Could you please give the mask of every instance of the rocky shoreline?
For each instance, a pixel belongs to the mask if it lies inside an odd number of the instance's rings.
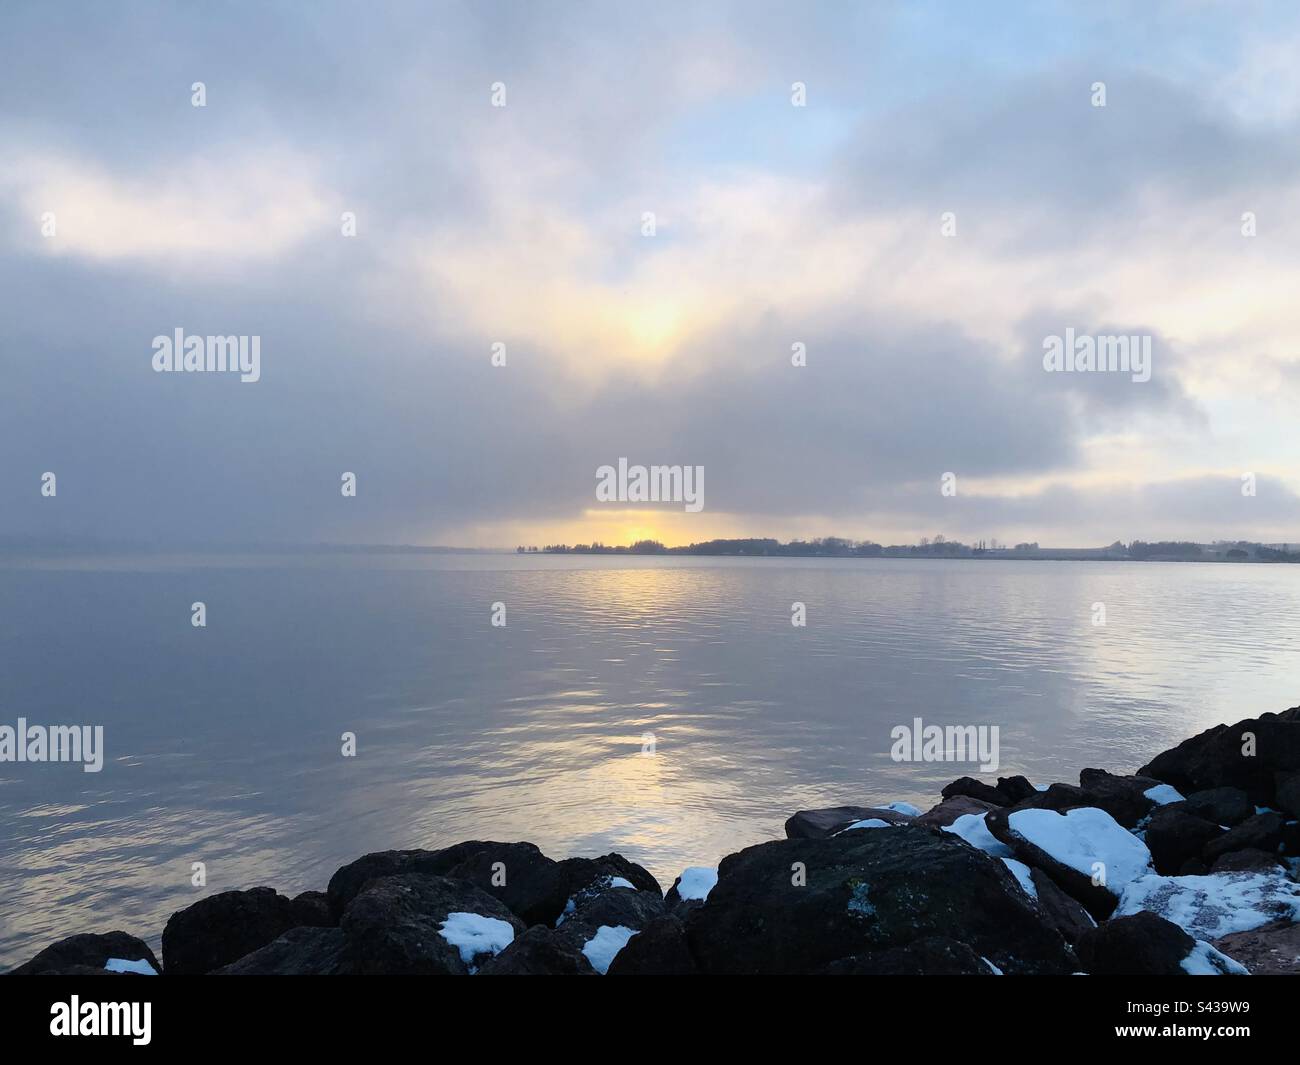
[[[338,869],[324,890],[287,897],[266,886],[211,895],[172,915],[163,932],[161,962],[141,939],[124,932],[76,934],[46,948],[12,973],[79,975],[305,974],[650,975],[733,974],[1090,974],[1187,975],[1300,973],[1300,716],[1300,707],[1208,730],[1157,756],[1132,776],[1084,768],[1077,783],[1036,786],[1023,777],[954,780],[928,812],[900,803],[801,811],[786,821],[786,839],[752,846],[724,858],[717,869],[688,868],[666,892],[648,871],[618,854],[554,861],[529,842],[468,841],[438,850],[377,851]]]

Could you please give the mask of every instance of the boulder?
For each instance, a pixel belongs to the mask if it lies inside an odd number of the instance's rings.
[[[1198,860],[1206,844],[1223,835],[1224,831],[1219,825],[1184,812],[1182,802],[1158,808],[1152,816],[1144,832],[1144,840],[1151,854],[1155,870],[1163,875],[1177,875],[1189,860]]]
[[[617,954],[608,969],[607,975],[695,975],[698,970],[687,943],[684,924],[676,915],[665,915],[650,921]]]
[[[369,853],[337,870],[331,878],[327,887],[327,894],[333,916],[339,919],[346,907],[368,881],[382,877],[414,873],[443,876],[475,852],[486,847],[507,845],[481,841],[468,841],[438,850],[394,850]]]
[[[532,843],[521,842],[504,844],[492,843],[486,844],[447,872],[448,877],[464,880],[499,899],[528,926],[539,924],[553,925],[563,910],[568,897],[568,881],[560,865],[545,855]]]
[[[1030,798],[1039,793],[1034,785],[1024,776],[1015,776],[1006,778],[998,778],[996,790],[1008,797],[1014,804]]]
[[[318,891],[306,891],[294,897],[291,901],[291,914],[296,925],[303,927],[332,927],[337,923],[331,910],[327,895]]]
[[[140,939],[121,930],[107,933],[82,933],[65,938],[45,948],[29,960],[11,971],[11,975],[67,974],[73,970],[87,974],[105,972],[105,966],[111,958],[131,962],[145,960],[156,972],[161,973],[162,967],[149,947]]]
[[[1074,961],[1060,934],[1047,926],[1005,865],[949,834],[912,825],[883,830],[855,832],[827,839],[793,839],[756,845],[722,860],[718,881],[704,906],[690,913],[686,922],[688,945],[701,970],[707,973],[813,973],[839,959],[902,947],[935,935],[961,941],[1008,973],[1069,973]]]
[[[270,943],[230,964],[213,971],[215,975],[343,975],[352,972],[345,959],[346,937],[337,927],[300,926],[290,929]]]
[[[498,954],[488,960],[480,967],[478,975],[598,975],[586,957],[570,938],[542,925],[538,925],[529,929]]]
[[[486,960],[488,955],[499,952],[526,929],[520,920],[499,900],[468,883],[436,875],[409,873],[369,880],[344,911],[340,924],[347,940],[346,960],[358,974],[466,974]],[[467,917],[472,924],[476,918],[486,919],[480,951],[457,942]]]
[[[1252,975],[1300,975],[1300,924],[1288,922],[1275,922],[1247,931],[1233,933],[1214,941],[1215,947],[1240,962]]]
[[[1096,920],[1105,920],[1113,911],[1125,884],[1151,871],[1150,855],[1145,845],[1107,813],[1097,808],[1083,807],[1059,811],[1037,808],[993,811],[986,816],[986,826],[993,837],[1008,846],[1018,860],[1047,874],[1069,895],[1081,903]]]
[[[1276,774],[1300,771],[1300,706],[1276,714],[1269,713],[1228,725],[1222,724],[1207,730],[1160,754],[1138,772],[1171,784],[1184,794],[1220,787],[1236,787],[1245,791],[1256,805],[1272,806],[1276,796]]]
[[[641,866],[615,852],[595,858],[568,858],[557,863],[564,878],[567,899],[589,887],[598,880],[605,877],[628,880],[636,890],[652,892],[662,897],[663,891],[654,876]]]
[[[893,948],[875,953],[851,956],[831,963],[822,971],[827,975],[873,975],[896,976],[949,975],[996,975],[990,965],[963,942],[938,936],[921,939],[906,946]]]
[[[1060,933],[1067,943],[1073,944],[1085,932],[1096,927],[1096,922],[1080,903],[1068,895],[1041,869],[1030,869],[1030,879],[1035,889],[1037,905],[1046,923]]]
[[[1015,800],[1005,792],[994,786],[965,775],[945,786],[941,792],[942,799],[949,799],[958,796],[968,796],[997,807],[1005,807],[1013,804]]]
[[[1229,852],[1218,857],[1209,871],[1213,873],[1238,872],[1271,872],[1279,870],[1281,864],[1276,853],[1271,853],[1256,849],[1247,848],[1242,850]]]
[[[914,824],[940,828],[949,826],[960,817],[970,814],[983,814],[999,807],[989,802],[964,795],[956,795],[944,800],[914,820]]]
[[[171,915],[162,933],[162,951],[164,968],[168,975],[203,974],[229,964],[270,943],[296,924],[291,900],[268,887],[258,887],[253,889],[228,891],[208,896]]]
[[[1080,784],[1085,800],[1081,805],[1098,808],[1106,811],[1120,824],[1127,828],[1133,828],[1158,805],[1144,793],[1159,785],[1161,781],[1145,776],[1119,776],[1100,769],[1083,769],[1080,774]]]
[[[1173,804],[1187,813],[1218,825],[1228,827],[1237,825],[1254,815],[1255,807],[1244,790],[1233,787],[1219,787],[1192,793],[1181,803]]]
[[[1300,819],[1300,771],[1278,771],[1274,777],[1274,805],[1293,819]]]
[[[838,807],[799,811],[784,822],[786,837],[792,839],[812,838],[828,838],[859,820],[878,819],[891,824],[907,823],[914,818],[897,811],[882,808],[853,806]]]
[[[1075,945],[1076,953],[1085,971],[1093,975],[1137,975],[1170,976],[1187,975],[1181,964],[1192,953],[1196,941],[1179,926],[1153,913],[1142,912],[1130,916],[1116,917],[1083,934]]]
[[[589,888],[572,898],[573,907],[565,910],[558,927],[566,931],[577,926],[587,926],[593,930],[602,925],[625,927],[640,930],[652,921],[665,915],[667,911],[663,898],[654,893],[627,888],[605,885]]]
[[[1275,853],[1282,841],[1283,818],[1277,813],[1269,812],[1252,816],[1227,832],[1206,844],[1202,850],[1202,858],[1212,866],[1219,857],[1230,852],[1251,849]]]
[[[683,871],[682,875],[675,879],[664,899],[666,908],[671,912],[683,917],[691,910],[703,905],[717,880],[717,869],[710,867],[691,867]]]

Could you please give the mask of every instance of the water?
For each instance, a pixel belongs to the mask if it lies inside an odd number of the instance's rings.
[[[372,849],[443,845],[469,838],[533,841],[554,857],[619,851],[649,867],[666,886],[681,869],[782,834],[782,821],[799,807],[904,799],[929,806],[943,784],[975,766],[890,761],[890,729],[920,716],[926,723],[999,725],[1002,774],[1025,773],[1034,781],[1073,780],[1084,765],[1130,772],[1163,748],[1210,725],[1300,703],[1300,567],[1100,563],[487,556],[316,556],[0,563],[0,723],[104,724],[107,756],[99,775],[68,764],[0,764],[0,969],[68,933],[122,928],[155,942],[168,915],[204,893],[190,886],[191,862],[206,863],[209,892],[266,883],[288,893],[324,886],[335,867]],[[191,627],[190,604],[206,602],[208,627]],[[357,733],[358,757],[340,756],[342,732]],[[791,626],[791,602],[807,604],[807,628]],[[491,604],[506,603],[507,627],[490,626]],[[1095,602],[1105,603],[1107,625],[1092,625]],[[654,734],[655,755],[643,755],[644,734]]]

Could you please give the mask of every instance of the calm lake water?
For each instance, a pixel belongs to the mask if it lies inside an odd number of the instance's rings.
[[[890,730],[919,716],[928,724],[999,725],[1002,775],[1024,773],[1036,782],[1074,780],[1085,765],[1130,772],[1164,747],[1211,725],[1300,703],[1300,566],[1114,563],[547,557],[505,555],[319,556],[0,562],[0,723],[104,724],[106,760],[98,775],[69,764],[0,764],[0,969],[68,933],[122,928],[155,942],[168,915],[205,892],[190,887],[191,862],[206,862],[209,892],[268,883],[288,893],[323,888],[334,868],[370,850],[449,844],[467,838],[534,841],[555,858],[617,850],[649,867],[666,887],[681,869],[782,834],[782,820],[801,807],[904,799],[929,806],[944,782],[977,769],[969,764],[891,762]],[[206,602],[207,628],[191,626],[190,603]],[[357,757],[340,756],[342,732],[357,734]],[[807,627],[791,626],[793,601],[807,604]],[[492,603],[506,603],[507,626],[491,627]],[[1105,603],[1106,625],[1093,626],[1093,603]],[[644,734],[654,734],[654,756],[643,755]]]

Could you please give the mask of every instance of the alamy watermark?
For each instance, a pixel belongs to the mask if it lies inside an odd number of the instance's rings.
[[[1000,738],[998,726],[978,725],[954,726],[924,725],[920,717],[913,719],[912,724],[895,726],[890,733],[893,744],[889,755],[894,762],[977,762],[982,773],[995,773],[999,767]]]
[[[241,382],[252,383],[260,380],[260,336],[214,336],[186,335],[183,328],[177,326],[173,336],[158,335],[152,341],[153,354],[152,365],[155,372],[239,372]]]
[[[629,465],[626,457],[619,457],[617,466],[603,465],[596,469],[596,499],[600,502],[627,502],[631,503],[668,502],[683,503],[685,512],[698,513],[704,506],[704,466],[659,466]]]
[[[103,766],[103,725],[29,725],[26,718],[18,717],[16,726],[0,725],[0,762],[83,762],[83,772],[99,772]]]
[[[1152,339],[1150,335],[1131,336],[1076,334],[1072,327],[1066,329],[1064,337],[1052,334],[1044,338],[1043,369],[1048,372],[1109,372],[1130,373],[1133,382],[1144,383],[1150,380],[1151,370]]]

